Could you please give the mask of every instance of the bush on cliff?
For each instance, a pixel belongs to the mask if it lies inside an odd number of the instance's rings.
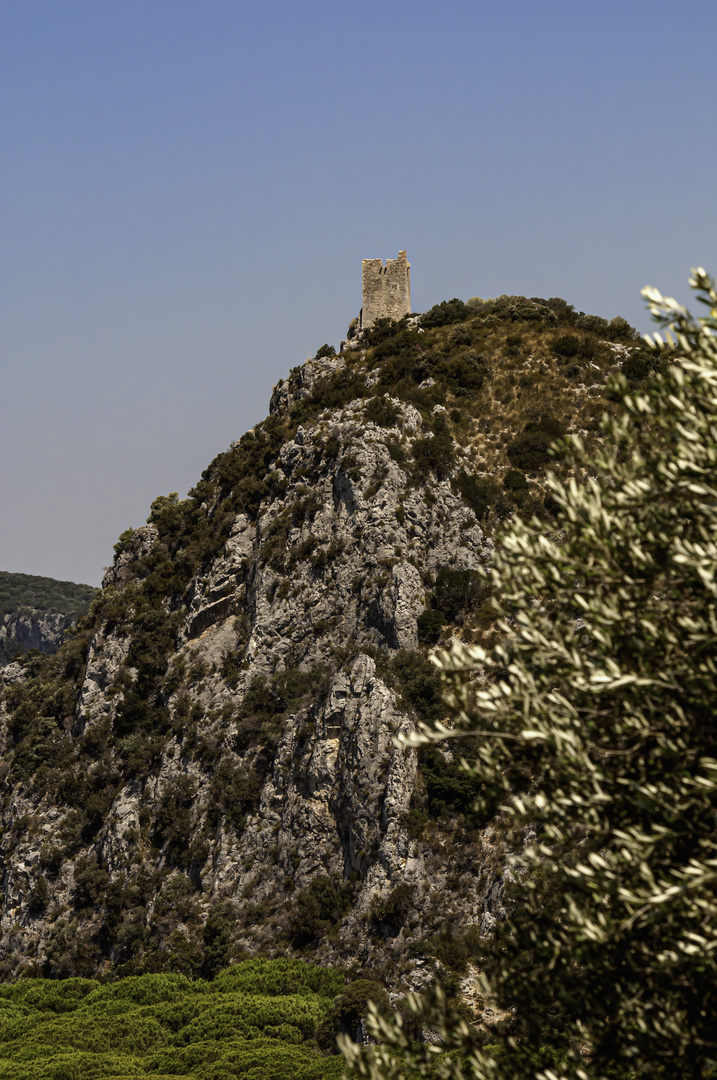
[[[338,874],[314,876],[308,886],[297,894],[290,930],[293,943],[300,947],[314,943],[336,925],[350,908],[353,892],[351,885],[341,879]]]

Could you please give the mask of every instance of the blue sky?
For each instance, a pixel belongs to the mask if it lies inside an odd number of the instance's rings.
[[[647,283],[685,299],[689,268],[699,263],[717,272],[715,81],[716,6],[710,2],[507,0],[499,3],[411,0],[344,2],[264,0],[7,0],[0,4],[0,436],[0,568],[97,583],[120,530],[143,523],[155,495],[190,488],[213,457],[265,415],[272,384],[326,341],[337,344],[360,305],[360,260],[409,251],[415,311],[447,298],[508,293],[563,297],[584,311],[625,317],[648,330],[639,291]]]

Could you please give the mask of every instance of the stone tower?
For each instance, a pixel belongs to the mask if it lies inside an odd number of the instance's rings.
[[[411,311],[410,302],[410,265],[407,260],[407,251],[399,251],[397,260],[388,259],[384,267],[382,259],[366,259],[362,261],[362,308],[358,326],[365,329],[372,327],[379,318],[398,320]]]

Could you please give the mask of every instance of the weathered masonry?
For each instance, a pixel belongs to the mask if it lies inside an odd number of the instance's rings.
[[[362,308],[359,320],[359,328],[371,328],[379,318],[398,320],[410,312],[410,265],[407,260],[407,251],[400,251],[396,260],[387,259],[385,267],[382,259],[366,259],[362,261]]]

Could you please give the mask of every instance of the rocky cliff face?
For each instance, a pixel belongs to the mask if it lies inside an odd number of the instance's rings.
[[[307,362],[273,392],[270,417],[214,462],[187,500],[156,499],[148,525],[124,537],[89,616],[58,655],[4,668],[0,726],[3,751],[1,956],[6,973],[29,967],[50,974],[90,974],[113,963],[123,970],[211,971],[243,950],[304,950],[320,961],[365,965],[418,986],[434,957],[468,956],[471,937],[500,916],[507,843],[499,822],[476,821],[470,808],[476,790],[447,750],[421,757],[397,741],[421,715],[440,715],[439,685],[425,654],[431,641],[492,633],[488,594],[476,570],[489,564],[493,521],[519,504],[543,510],[539,465],[503,486],[524,422],[540,432],[547,388],[564,407],[563,428],[577,428],[618,355],[606,345],[581,385],[564,376],[545,335],[556,323],[547,306],[531,325],[531,351],[518,359],[539,389],[518,408],[502,324],[464,310],[461,327],[381,328],[350,354]],[[495,342],[489,357],[475,350]]]

